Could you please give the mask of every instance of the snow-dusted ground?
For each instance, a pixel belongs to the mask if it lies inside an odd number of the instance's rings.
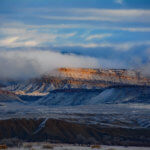
[[[134,103],[150,104],[150,88],[144,88],[138,87],[140,88],[130,87],[123,87],[121,88],[112,88],[97,90],[87,90],[83,89],[78,91],[72,89],[72,91],[58,90],[50,92],[49,94],[43,97],[39,98],[36,102],[37,104],[49,106],[68,106],[87,105],[92,105],[109,104]]]
[[[8,150],[51,150],[49,149],[58,150],[150,150],[150,148],[148,147],[129,147],[113,146],[100,146],[100,148],[93,148],[90,146],[81,146],[65,145],[60,144],[56,145],[52,145],[52,148],[43,148],[43,145],[39,143],[37,144],[33,144],[32,147],[29,143],[29,146],[26,146],[18,148],[8,148]]]
[[[150,130],[150,105],[140,104],[104,104],[100,105],[82,106],[76,106],[58,107],[54,107],[35,105],[28,105],[17,103],[3,103],[0,107],[0,119],[19,118],[33,118],[37,119],[40,118],[44,118],[43,121],[35,131],[35,133],[42,129],[45,125],[47,121],[49,118],[60,119],[78,123],[91,124],[98,124],[103,125],[108,127],[112,127],[133,128],[133,129],[138,128],[149,128]],[[91,147],[87,147],[67,145],[55,145],[53,149],[56,150],[92,150],[92,148]],[[134,147],[119,147],[105,146],[101,146],[100,150],[150,150],[150,148]],[[10,148],[7,150],[42,150],[42,145],[38,144],[33,146],[32,148],[27,147],[17,148]]]
[[[80,123],[93,124],[99,123],[99,124],[107,126],[117,126],[125,128],[150,128],[150,105],[138,104],[108,104],[85,106],[77,106],[57,107],[53,107],[34,105],[28,105],[16,103],[2,103],[4,104],[0,106],[0,119],[19,118],[47,118],[64,119],[68,121],[72,121]]]

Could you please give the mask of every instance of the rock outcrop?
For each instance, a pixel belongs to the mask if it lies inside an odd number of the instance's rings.
[[[142,76],[141,73],[133,70],[117,69],[95,69],[75,68],[60,68],[48,74],[44,75],[41,77],[33,79],[23,82],[11,85],[6,87],[7,90],[13,91],[17,94],[20,95],[47,95],[50,91],[58,89],[68,89],[72,88],[83,89],[99,89],[114,86],[150,86],[150,78]]]

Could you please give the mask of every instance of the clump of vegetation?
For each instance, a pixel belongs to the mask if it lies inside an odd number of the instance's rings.
[[[94,145],[98,144],[98,143],[95,138],[90,137],[88,138],[81,135],[77,135],[76,142],[80,144],[87,144],[91,145],[92,144],[96,144]]]
[[[42,148],[45,149],[53,149],[55,147],[53,145],[49,144],[44,144]]]
[[[0,145],[0,149],[6,149],[9,148],[5,145]]]
[[[25,143],[24,146],[24,148],[32,148],[33,147],[32,143]]]
[[[93,149],[97,148],[98,149],[102,148],[101,147],[100,145],[91,145],[92,150]]]
[[[106,149],[109,150],[116,150],[113,148],[108,148],[110,149]]]
[[[18,147],[22,146],[22,141],[16,138],[13,138],[9,139],[4,139],[0,141],[0,145],[6,145],[8,147]]]

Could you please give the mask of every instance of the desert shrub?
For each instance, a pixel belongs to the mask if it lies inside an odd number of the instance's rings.
[[[33,147],[32,143],[25,143],[24,146],[24,148],[32,148]]]
[[[54,147],[50,144],[44,144],[42,148],[45,149],[53,149]]]
[[[13,138],[9,139],[4,139],[0,141],[0,145],[7,145],[9,147],[20,147],[22,145],[22,141],[16,138]]]
[[[77,134],[76,141],[78,144],[89,144],[91,145],[92,144],[98,144],[97,140],[95,138],[91,137],[85,137],[79,134],[78,136]]]
[[[0,149],[6,149],[9,148],[5,145],[0,145]]]
[[[91,148],[93,149],[97,148],[98,149],[102,147],[99,145],[92,145]]]
[[[106,149],[109,150],[116,150],[113,148],[108,148],[110,149]]]

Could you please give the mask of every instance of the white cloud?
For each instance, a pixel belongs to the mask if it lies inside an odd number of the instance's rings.
[[[38,16],[45,19],[58,20],[63,20],[88,21],[102,21],[119,22],[150,22],[149,17],[150,19],[150,10],[138,9],[93,9],[89,8],[87,9],[74,8],[70,9],[60,9],[59,11],[64,13],[63,15],[59,15],[55,16],[49,15],[48,16],[44,15]],[[57,11],[55,10],[49,10],[51,11]],[[48,10],[44,10],[47,11],[49,11]]]
[[[124,27],[116,26],[112,27],[110,24],[110,26],[106,25],[108,26],[103,26],[88,24],[84,24],[84,23],[82,24],[62,24],[46,25],[25,25],[28,27],[38,29],[44,29],[42,28],[49,29],[70,29],[75,28],[80,29],[84,28],[82,29],[104,29],[115,30],[119,30],[133,32],[150,32],[150,28],[148,27]]]
[[[66,20],[73,21],[71,20],[76,21],[116,21],[116,19],[103,17],[104,16],[82,16],[84,17],[80,16],[40,16],[41,18],[53,20]]]
[[[106,38],[112,36],[112,35],[108,33],[104,34],[100,34],[90,35],[90,33],[89,31],[94,29],[107,30],[105,29],[112,30],[135,32],[150,32],[150,28],[148,27],[124,27],[106,26],[102,26],[86,24],[64,24],[50,25],[52,24],[44,25],[26,25],[22,23],[19,23],[15,22],[17,23],[13,23],[3,24],[0,28],[0,33],[2,36],[6,38],[0,38],[0,46],[7,47],[27,47],[42,46],[46,44],[44,43],[48,43],[52,45],[53,45],[57,43],[57,39],[58,37],[60,41],[64,40],[65,43],[63,44],[67,43],[72,42],[68,39],[75,36],[80,36],[81,38],[81,35],[78,35],[77,32],[67,33],[59,33],[59,29],[68,28],[68,29],[72,28],[76,28],[80,29],[82,28],[87,29],[89,30],[84,33],[83,33],[85,40],[100,39]],[[92,45],[96,45],[94,44],[89,44]],[[66,39],[66,43],[65,41]]]
[[[91,35],[86,38],[86,40],[99,39],[108,38],[106,37],[111,37],[113,35],[111,34],[94,34],[96,35]]]
[[[57,37],[69,38],[75,36],[76,34],[76,32],[72,33],[64,34],[57,34]]]
[[[18,40],[18,37],[11,37],[7,38],[0,40],[0,46],[5,46],[6,45],[10,46],[11,45]]]
[[[22,24],[16,24],[16,27],[14,23],[12,28],[10,25],[7,25],[7,27],[1,27],[0,30],[1,35],[5,35],[4,36],[0,38],[0,46],[5,47],[26,47],[41,46],[42,44],[55,42],[57,38],[67,39],[72,37],[76,35],[76,32],[64,33],[59,33],[56,29],[56,32],[53,32],[49,30],[48,32],[43,32],[37,28],[26,25]],[[46,28],[42,27],[43,30],[46,30]],[[18,29],[20,30],[17,30]],[[4,37],[6,38],[3,38]]]
[[[11,22],[10,24],[6,24],[6,26],[4,23],[4,25],[0,27],[0,33],[2,34],[11,35],[24,34],[27,32],[26,28],[22,23],[22,27],[20,23],[20,25],[18,28],[18,23],[14,24],[14,27],[11,26]],[[6,27],[3,27],[4,26]]]
[[[9,38],[1,39],[0,42],[0,46],[3,47],[17,47],[26,46],[24,47],[28,46],[27,47],[29,46],[30,47],[39,45],[38,44],[38,42],[31,40],[27,40],[29,39],[24,40],[24,36],[22,39],[19,37],[7,37]]]
[[[0,28],[0,32],[2,36],[3,34],[5,38],[0,38],[0,46],[3,47],[34,47],[43,46],[46,44],[53,46],[59,47],[62,46],[66,46],[70,47],[77,46],[88,48],[105,47],[111,47],[117,50],[129,50],[133,47],[135,46],[146,45],[150,45],[149,41],[133,42],[117,43],[119,44],[106,42],[104,43],[84,43],[93,39],[102,39],[113,36],[109,33],[101,34],[95,34],[91,35],[91,31],[94,29],[99,29],[103,30],[103,29],[128,31],[131,32],[150,32],[150,28],[146,27],[147,28],[141,27],[142,28],[136,27],[122,27],[102,26],[98,26],[90,25],[86,24],[85,26],[81,24],[73,24],[72,26],[69,24],[64,25],[62,24],[56,26],[56,28],[55,29],[55,25],[27,25],[20,23],[15,23],[11,24],[5,24]],[[81,41],[80,43],[76,43],[69,39],[72,37],[76,36],[80,36],[82,35],[78,35],[76,31],[68,33],[59,33],[59,28],[64,28],[69,28],[76,27],[80,29],[82,27],[88,29],[82,36],[86,41]],[[64,42],[60,42],[60,44],[57,40],[58,37],[60,41],[64,40]],[[50,30],[54,31],[55,32],[51,32]],[[18,32],[17,31],[16,33],[17,29],[19,29]],[[50,31],[50,32],[51,33],[47,32],[46,31]],[[40,32],[43,31],[45,32]]]
[[[25,47],[26,46],[31,46],[29,47],[33,46],[37,46],[39,44],[35,41],[28,41],[24,42]]]
[[[0,77],[3,78],[25,78],[36,77],[44,73],[46,73],[54,69],[61,67],[88,67],[92,68],[95,67],[99,67],[99,65],[98,60],[94,58],[88,57],[79,56],[71,54],[62,54],[57,52],[49,51],[34,50],[22,51],[17,50],[15,51],[11,50],[13,51],[0,51]]]
[[[104,27],[105,29],[118,30],[124,31],[135,32],[150,32],[150,28],[148,27],[139,27],[141,28],[137,27]]]
[[[113,48],[114,50],[121,51],[128,51],[132,48],[137,47],[135,46],[150,45],[150,41],[144,41],[142,42],[132,42],[116,43],[111,43],[107,42],[103,43],[85,43],[87,44],[83,43],[70,43],[66,45],[65,44],[61,45],[58,46],[71,47],[76,47],[91,48],[96,48],[100,47],[107,48]],[[56,47],[59,45],[55,45]]]
[[[122,0],[115,0],[115,3],[122,4],[123,4],[124,1]]]

